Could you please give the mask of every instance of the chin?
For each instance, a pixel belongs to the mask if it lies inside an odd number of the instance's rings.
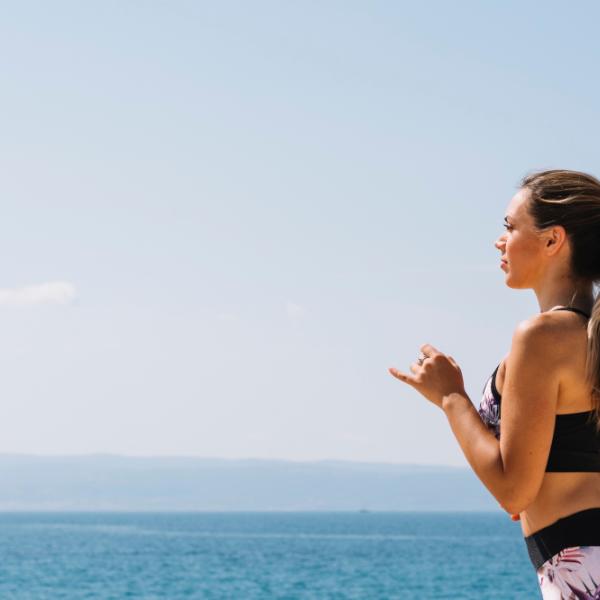
[[[505,279],[505,282],[506,286],[512,289],[530,289],[530,286],[526,285],[522,282],[520,282],[512,277],[508,273]]]

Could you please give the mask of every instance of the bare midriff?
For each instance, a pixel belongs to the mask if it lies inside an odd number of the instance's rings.
[[[571,473],[553,472],[547,472],[544,476],[540,489],[534,501],[520,515],[521,526],[524,535],[528,536],[560,519],[576,512],[590,508],[600,507],[600,473],[578,472]]]

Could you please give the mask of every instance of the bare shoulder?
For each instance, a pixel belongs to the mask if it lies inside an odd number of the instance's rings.
[[[519,350],[527,353],[530,358],[543,360],[549,365],[554,362],[561,363],[564,359],[572,354],[573,346],[583,334],[585,337],[586,331],[577,320],[578,316],[564,311],[554,311],[537,314],[520,322],[514,331],[511,351]]]
[[[581,316],[569,311],[551,311],[534,315],[518,323],[514,331],[510,349],[501,362],[496,381],[497,388],[502,395],[507,364],[517,362],[532,367],[539,365],[548,374],[558,375],[561,379],[570,378],[572,369],[576,374],[576,378],[581,379],[581,364],[585,362],[587,342],[587,329],[582,321]]]
[[[545,342],[564,333],[567,325],[563,319],[556,319],[555,315],[551,315],[547,313],[541,313],[532,316],[518,323],[514,335],[519,341],[536,344]]]

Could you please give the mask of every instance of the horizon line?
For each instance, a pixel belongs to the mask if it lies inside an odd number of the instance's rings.
[[[0,452],[0,459],[5,458],[73,459],[90,458],[115,458],[149,460],[190,460],[232,462],[269,462],[303,464],[333,463],[414,467],[462,469],[467,469],[465,466],[435,463],[396,462],[377,460],[343,459],[335,458],[303,459],[260,457],[240,457],[232,458],[206,455],[170,454],[131,454],[104,452],[74,453],[70,454],[60,453],[51,453],[47,454],[16,452]]]

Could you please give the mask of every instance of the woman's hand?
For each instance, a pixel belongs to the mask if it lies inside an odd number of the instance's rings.
[[[401,381],[410,385],[435,405],[442,408],[443,398],[453,393],[458,393],[466,396],[461,369],[452,357],[445,355],[429,344],[424,344],[420,349],[424,356],[421,364],[415,362],[410,365],[410,369],[413,375],[403,373],[392,367],[388,369],[391,374]]]

